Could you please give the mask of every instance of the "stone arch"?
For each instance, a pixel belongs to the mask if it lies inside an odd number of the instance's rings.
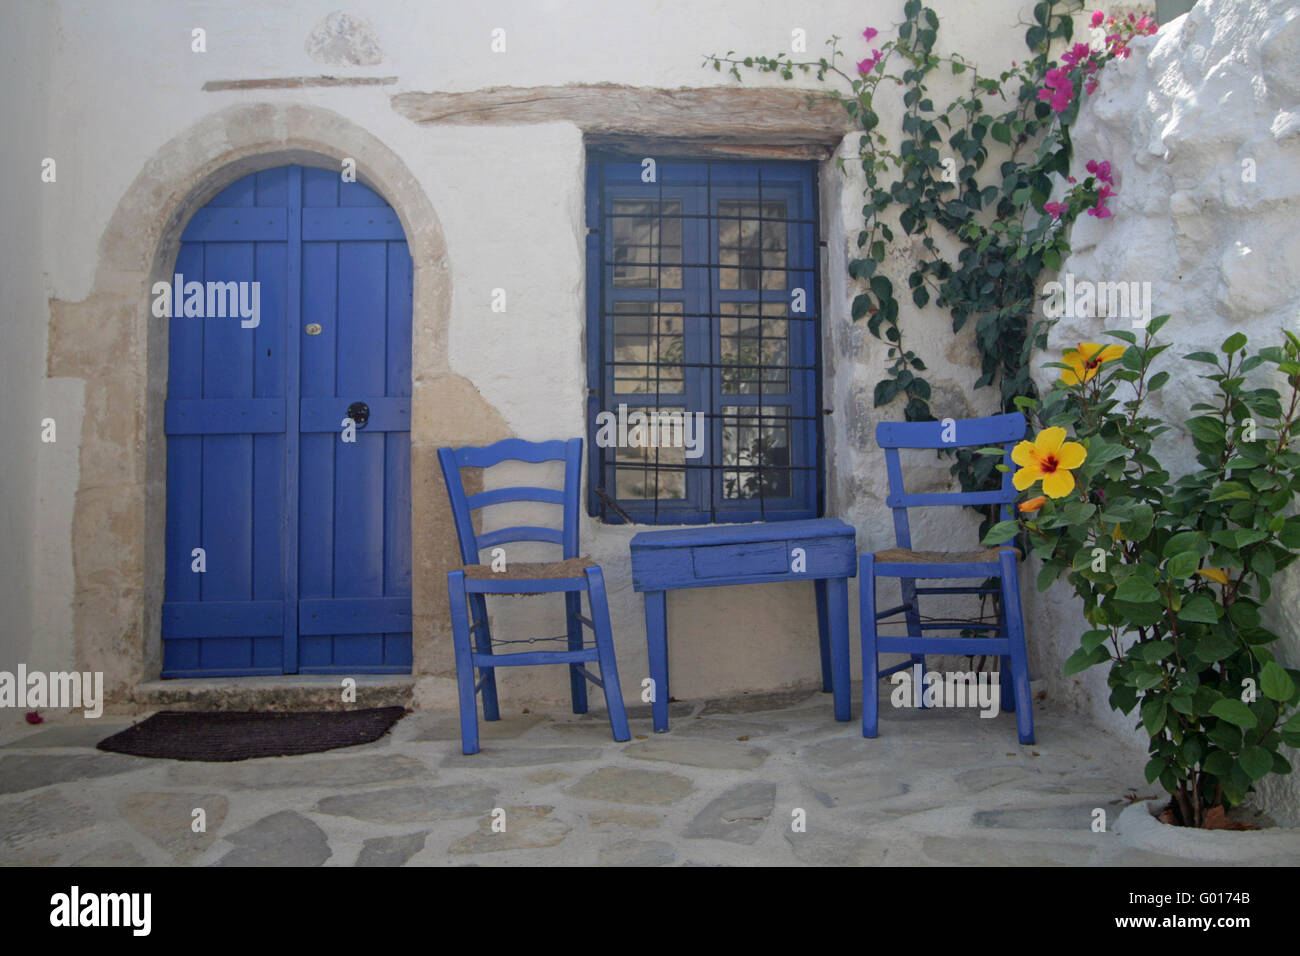
[[[412,508],[416,551],[413,575],[416,675],[449,671],[448,642],[429,639],[445,631],[445,592],[437,584],[456,548],[432,454],[440,443],[500,438],[507,432],[500,417],[467,381],[449,371],[447,347],[451,289],[444,236],[432,203],[403,161],[380,140],[339,113],[304,105],[258,104],[230,107],[207,115],[160,147],[125,192],[99,241],[97,270],[90,295],[78,304],[52,300],[47,374],[85,380],[78,489],[73,513],[74,643],[77,667],[104,673],[109,704],[131,705],[135,686],[159,675],[166,481],[163,410],[166,394],[167,323],[152,319],[150,290],[154,281],[170,279],[184,225],[221,189],[251,172],[292,163],[340,170],[343,157],[356,158],[358,178],[386,198],[401,220],[414,263],[412,443]],[[455,403],[455,416],[433,413],[449,402]]]

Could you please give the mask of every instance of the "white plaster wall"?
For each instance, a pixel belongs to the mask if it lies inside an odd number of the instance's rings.
[[[1233,331],[1245,331],[1254,347],[1281,342],[1281,327],[1296,331],[1300,306],[1300,235],[1294,225],[1300,209],[1300,6],[1289,0],[1202,0],[1189,14],[1161,27],[1158,35],[1135,42],[1131,59],[1106,67],[1099,91],[1081,113],[1074,135],[1078,178],[1089,158],[1110,160],[1117,180],[1113,220],[1081,217],[1072,234],[1074,252],[1061,269],[1094,281],[1144,281],[1153,283],[1153,313],[1173,315],[1162,335],[1174,344],[1164,357],[1175,376],[1149,407],[1174,428],[1157,450],[1178,472],[1195,467],[1185,426],[1191,403],[1210,400],[1211,388],[1176,357],[1198,350],[1215,351]],[[1075,650],[1082,627],[1076,600],[1060,585],[1030,602],[1050,639],[1045,671],[1055,696],[1073,700],[1086,715],[1129,733],[1137,720],[1109,710],[1103,668],[1065,680],[1060,665]],[[1267,623],[1284,638],[1272,648],[1289,667],[1300,665],[1300,577],[1293,568],[1276,579]],[[1300,823],[1300,784],[1295,777],[1273,777],[1261,786],[1260,801],[1282,821]],[[1056,329],[1049,352],[1085,341],[1102,341],[1102,328],[1131,328],[1128,319],[1065,319]],[[1255,161],[1255,182],[1243,181],[1243,159]],[[1038,378],[1045,386],[1058,371],[1044,368]]]
[[[707,52],[787,50],[792,28],[805,28],[813,55],[832,32],[843,37],[849,65],[868,51],[859,34],[869,24],[886,34],[901,15],[901,0],[774,0],[766,3],[620,2],[375,2],[341,8],[368,21],[382,51],[382,62],[368,67],[320,66],[304,49],[308,32],[339,0],[307,0],[290,4],[61,1],[38,17],[9,2],[4,33],[19,55],[0,63],[6,81],[48,74],[49,88],[5,109],[59,161],[59,184],[43,193],[38,242],[26,238],[6,265],[28,291],[14,303],[26,331],[3,333],[26,358],[13,362],[28,387],[38,384],[44,357],[45,295],[76,302],[90,291],[100,236],[123,192],[162,144],[204,116],[235,103],[304,103],[334,110],[381,138],[415,175],[436,209],[446,238],[453,293],[449,346],[451,370],[470,379],[518,435],[538,439],[584,433],[583,179],[585,158],[580,131],[569,123],[491,127],[419,126],[393,112],[388,101],[396,92],[607,82],[672,88],[731,82],[700,64]],[[827,167],[823,174],[826,390],[828,511],[857,525],[860,549],[886,547],[894,540],[883,498],[883,458],[873,442],[874,423],[902,411],[871,409],[871,391],[884,365],[884,346],[850,321],[845,266],[859,222],[861,182]],[[682,698],[816,682],[819,678],[811,587],[785,585],[676,594],[669,600],[673,693]],[[55,648],[70,629],[71,566],[53,545],[68,538],[77,472],[73,455],[59,458],[39,485],[31,466],[5,464],[5,482],[25,504],[14,513],[16,544],[4,543],[6,567],[25,569],[44,561],[37,619],[48,622],[42,645]],[[930,366],[936,413],[958,416],[992,411],[996,397],[990,388],[975,392],[968,330],[954,344],[945,312],[906,308],[909,344]],[[1023,35],[1031,4],[1017,0],[935,0],[942,22],[939,44],[996,67],[1024,56]],[[641,597],[632,592],[626,542],[634,530],[586,521],[583,541],[606,569],[625,690],[632,699],[646,668]],[[383,87],[203,92],[204,81],[320,75],[397,76],[397,84]],[[507,693],[556,701],[568,693],[563,669],[520,669],[503,676]],[[555,633],[536,601],[498,614],[500,628],[537,623],[529,632]],[[918,544],[952,539],[946,519],[921,523]],[[75,382],[58,395],[77,433]],[[508,312],[492,314],[489,295],[497,286],[508,290]],[[489,52],[490,29],[507,29],[507,53]],[[932,89],[937,102],[952,95],[951,78],[939,75]],[[910,252],[901,243],[891,273],[899,284]],[[191,52],[191,29],[206,29],[207,53]],[[946,465],[925,475],[928,483],[947,484]],[[897,130],[897,117],[887,115],[881,129]],[[856,636],[856,585],[849,597]],[[748,84],[785,85],[751,75]]]
[[[49,62],[43,52],[52,46],[53,10],[39,5],[6,3],[0,33],[0,60],[6,64],[4,136],[0,138],[0,166],[6,170],[3,234],[0,240],[0,374],[6,411],[0,418],[0,584],[0,670],[11,670],[19,661],[33,661],[34,631],[45,624],[47,615],[69,612],[70,587],[57,595],[45,594],[51,579],[70,583],[69,549],[71,496],[66,486],[60,499],[47,501],[48,511],[43,514],[37,503],[42,490],[42,475],[52,471],[75,474],[78,435],[77,404],[61,384],[44,378],[48,314],[45,308],[46,270],[41,255],[41,237],[46,227],[45,202],[56,185],[41,182],[41,161],[50,154],[45,134],[49,91]],[[40,421],[55,418],[56,443],[42,444]],[[64,628],[64,659],[71,647],[69,623]]]

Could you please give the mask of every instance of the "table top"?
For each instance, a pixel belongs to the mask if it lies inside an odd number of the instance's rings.
[[[803,539],[845,536],[855,538],[855,528],[839,519],[831,518],[788,521],[775,521],[679,528],[670,530],[641,532],[632,537],[630,544],[631,550],[734,544],[763,541]]]

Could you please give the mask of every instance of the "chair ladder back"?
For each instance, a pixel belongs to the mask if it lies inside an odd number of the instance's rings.
[[[541,442],[506,439],[484,447],[441,448],[437,453],[447,488],[463,564],[479,564],[482,550],[502,544],[526,541],[537,541],[561,545],[565,559],[578,556],[578,513],[581,487],[582,438]],[[522,485],[495,489],[466,495],[461,469],[465,467],[488,468],[506,461],[540,462],[564,461],[563,490]],[[520,525],[479,533],[474,530],[472,512],[494,505],[521,501],[529,501],[561,505],[565,511],[562,529]]]
[[[1023,439],[1026,431],[1026,421],[1021,413],[1015,412],[980,418],[934,422],[881,422],[876,427],[877,443],[885,450],[890,494],[886,502],[893,512],[897,547],[912,549],[907,512],[908,507],[939,506],[1000,505],[1000,521],[1012,518],[1011,506],[1017,494],[1011,479],[1015,466],[1010,456],[1015,443]],[[999,491],[921,493],[909,495],[905,490],[899,453],[900,449],[935,449],[988,446],[1000,445],[1006,450],[1002,460],[1006,467]]]

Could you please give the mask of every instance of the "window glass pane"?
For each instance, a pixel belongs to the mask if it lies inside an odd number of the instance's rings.
[[[728,405],[723,408],[722,426],[723,464],[722,478],[723,494],[725,499],[784,498],[792,495],[790,464],[790,426],[789,409],[785,407]]]
[[[616,199],[611,204],[611,225],[613,237],[613,283],[616,288],[649,288],[682,289],[682,235],[681,202],[676,200],[636,200]]]
[[[681,500],[686,498],[686,461],[682,427],[684,408],[665,406],[627,406],[627,445],[616,445],[607,449],[615,464],[615,488],[617,498],[633,500]],[[636,411],[646,414],[644,426],[638,433]],[[639,447],[631,447],[634,442],[644,443]]]
[[[719,288],[725,290],[787,289],[787,222],[767,220],[787,218],[787,206],[785,200],[766,200],[760,205],[757,201],[723,200],[718,202],[719,272]]]
[[[721,385],[723,394],[757,394],[761,391],[766,394],[786,394],[790,388],[790,366],[788,306],[780,302],[752,303],[722,302],[720,306],[720,327]]]
[[[684,391],[683,368],[682,304],[678,302],[625,302],[613,303],[614,347],[614,386],[616,394],[679,394]]]

